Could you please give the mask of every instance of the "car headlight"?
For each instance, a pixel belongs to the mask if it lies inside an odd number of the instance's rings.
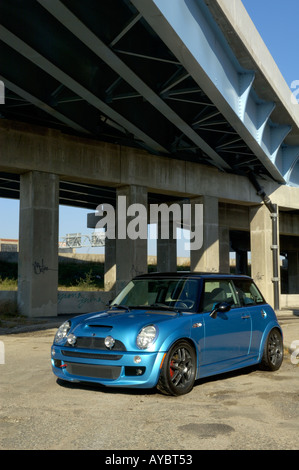
[[[70,321],[66,321],[59,327],[57,331],[54,339],[54,343],[60,342],[63,339],[67,336],[71,327],[71,325]]]
[[[136,343],[137,343],[138,348],[142,349],[146,349],[150,347],[154,342],[157,336],[157,330],[155,326],[153,325],[149,325],[143,328],[142,328],[137,337]]]

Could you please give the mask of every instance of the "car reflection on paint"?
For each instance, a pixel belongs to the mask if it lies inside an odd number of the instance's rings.
[[[128,284],[104,311],[77,316],[63,323],[56,333],[51,352],[52,367],[54,374],[62,380],[74,382],[92,382],[112,387],[158,388],[161,392],[171,395],[182,395],[191,391],[197,379],[257,364],[263,368],[273,371],[278,370],[283,360],[283,345],[282,332],[274,311],[266,302],[252,279],[246,276],[190,273],[174,273],[160,274],[156,273],[136,277]]]

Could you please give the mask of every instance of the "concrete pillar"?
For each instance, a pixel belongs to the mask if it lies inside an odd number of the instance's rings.
[[[219,233],[219,223],[218,198],[206,196],[190,199],[190,204],[203,204],[203,244],[201,248],[197,250],[190,250],[190,267],[191,271],[208,272],[220,272],[220,256]],[[194,221],[191,222],[192,231],[194,231]],[[193,210],[191,212],[193,215]]]
[[[265,205],[264,205],[250,209],[250,230],[251,252],[251,275],[268,303],[274,306],[274,292],[272,278],[273,280],[273,261],[271,245],[272,247],[272,225],[271,214]]]
[[[219,238],[220,262],[219,260],[220,266],[220,272],[223,273],[230,273],[230,240],[229,227],[225,226],[220,226],[219,229]]]
[[[177,245],[176,238],[173,234],[174,225],[173,220],[169,220],[169,239],[161,239],[161,220],[159,220],[157,226],[158,237],[157,240],[157,272],[177,272]]]
[[[140,186],[131,185],[122,187],[117,189],[117,207],[116,214],[117,218],[116,237],[116,294],[134,277],[140,274],[147,273],[147,207],[147,189]],[[143,210],[141,215],[137,211],[135,215],[128,215],[128,209],[131,205],[132,214],[134,210],[133,204],[140,204],[139,208]],[[146,230],[146,233],[144,233],[134,239],[130,236],[131,221],[135,227],[131,230],[133,234],[141,231],[143,226]],[[138,217],[140,224],[137,224]]]
[[[104,287],[105,291],[111,291],[112,296],[114,293],[116,282],[116,240],[107,238],[105,240],[105,252],[104,275]]]
[[[20,181],[20,210],[19,251],[18,282],[18,304],[21,314],[31,317],[57,316],[58,263],[58,227],[59,205],[59,177],[53,174],[33,171],[22,175]]]

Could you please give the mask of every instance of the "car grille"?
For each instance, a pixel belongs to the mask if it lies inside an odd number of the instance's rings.
[[[114,380],[118,378],[121,372],[121,366],[107,366],[87,364],[75,363],[70,362],[66,364],[66,369],[69,374],[79,376],[92,378],[109,379]]]
[[[76,348],[95,349],[108,351],[104,343],[104,338],[90,337],[77,337],[76,343],[75,346]],[[116,340],[113,349],[113,351],[126,351],[126,349],[124,345],[121,341]],[[72,348],[74,346],[70,346],[68,343],[64,346]]]
[[[119,360],[123,357],[122,355],[110,354],[87,353],[68,350],[67,351],[63,350],[62,351],[63,356],[83,358],[92,359],[108,360],[113,361]]]

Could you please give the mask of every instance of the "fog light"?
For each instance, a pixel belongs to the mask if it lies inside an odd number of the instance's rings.
[[[77,340],[76,336],[73,334],[69,334],[68,338],[67,339],[68,344],[72,345],[73,346],[74,346]]]
[[[135,356],[134,358],[134,362],[137,364],[139,364],[141,361],[141,357],[139,356]]]
[[[105,346],[109,349],[112,349],[113,348],[115,343],[115,339],[111,336],[107,336],[104,341]]]
[[[145,373],[146,369],[145,367],[136,367],[126,366],[125,369],[125,375],[128,376],[134,377],[141,376]]]

